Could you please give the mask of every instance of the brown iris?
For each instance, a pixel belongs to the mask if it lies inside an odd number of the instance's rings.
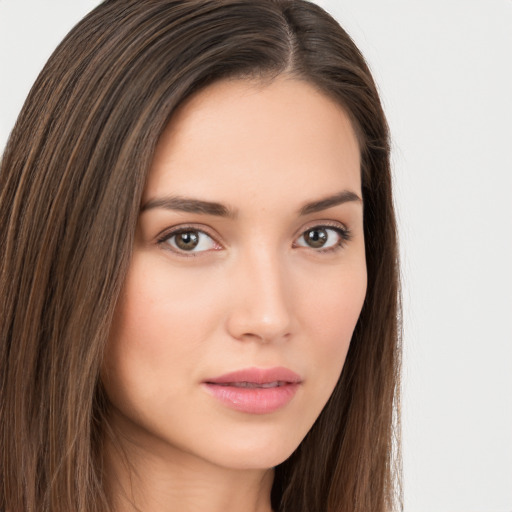
[[[198,245],[199,241],[199,234],[195,231],[184,231],[175,235],[175,242],[177,247],[185,251],[189,251],[193,249]]]
[[[328,238],[328,234],[326,229],[319,228],[315,228],[305,232],[304,237],[305,242],[310,246],[314,248],[319,248],[323,246],[327,242]]]

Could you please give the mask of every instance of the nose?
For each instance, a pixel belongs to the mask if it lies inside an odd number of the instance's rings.
[[[263,250],[249,257],[244,257],[231,276],[232,290],[230,309],[227,321],[227,330],[232,337],[238,340],[254,340],[265,343],[283,341],[291,336],[292,320],[292,296],[286,272],[286,264],[275,254]]]

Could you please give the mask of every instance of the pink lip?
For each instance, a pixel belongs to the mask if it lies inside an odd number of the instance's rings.
[[[229,407],[242,412],[253,414],[265,414],[273,412],[283,407],[292,400],[302,381],[300,376],[287,368],[277,367],[269,369],[249,368],[236,371],[203,381],[203,385],[208,392],[224,404]]]

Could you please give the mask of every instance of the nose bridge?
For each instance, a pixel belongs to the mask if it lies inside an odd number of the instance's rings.
[[[253,337],[263,341],[271,341],[284,338],[289,334],[291,326],[291,306],[285,258],[276,248],[265,244],[260,244],[240,257],[235,270],[234,291],[234,299],[230,313],[229,326],[232,335],[237,338]]]

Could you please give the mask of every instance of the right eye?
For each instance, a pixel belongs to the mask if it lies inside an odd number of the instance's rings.
[[[198,253],[214,250],[218,250],[222,248],[213,238],[204,231],[194,228],[179,228],[167,233],[159,241],[160,244],[164,244],[170,246],[170,249],[184,255],[195,255]]]

